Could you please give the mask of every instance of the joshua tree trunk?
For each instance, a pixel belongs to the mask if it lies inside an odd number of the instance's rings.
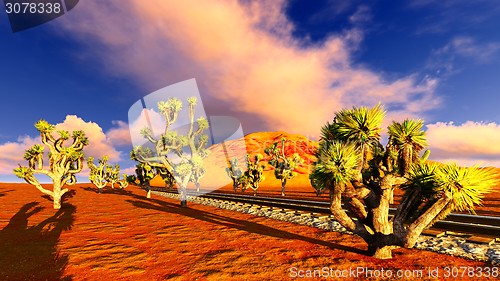
[[[282,179],[281,182],[281,195],[284,196],[285,196],[285,190],[286,180],[287,182],[286,178],[284,179]]]
[[[196,187],[196,192],[200,192],[200,184],[199,183],[195,183]]]
[[[395,179],[392,175],[388,175],[382,179],[381,184],[380,182],[381,193],[378,207],[377,207],[372,210],[373,216],[373,227],[375,232],[374,243],[381,242],[380,240],[387,240],[388,243],[381,243],[381,246],[377,246],[374,250],[373,256],[380,259],[388,259],[392,258],[392,249],[395,248],[392,244],[396,242],[394,238],[393,231],[393,227],[392,222],[389,221],[389,205],[393,197],[394,183]]]
[[[182,208],[186,208],[187,206],[187,191],[185,187],[181,187],[180,190],[180,205]]]
[[[192,172],[190,172],[186,175],[185,175],[183,180],[178,182],[181,184],[179,185],[180,197],[180,205],[182,208],[186,208],[187,206],[187,186],[189,182],[190,177],[191,179]]]
[[[395,246],[382,246],[384,247],[376,248],[372,249],[374,248],[369,247],[369,251],[372,255],[374,258],[383,259],[392,259],[392,250],[397,247]]]
[[[146,183],[145,182],[145,186],[144,186],[147,193],[147,197],[148,199],[151,198],[151,187],[149,181]]]
[[[61,187],[62,183],[59,181],[54,181],[52,196],[54,205],[54,209],[60,209],[61,207],[61,199],[64,194],[69,190],[67,189],[61,189]]]

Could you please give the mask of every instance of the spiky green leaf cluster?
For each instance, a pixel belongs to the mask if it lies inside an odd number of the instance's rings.
[[[498,176],[494,168],[481,168],[477,166],[467,167],[461,167],[454,164],[442,166],[438,173],[442,183],[436,190],[452,195],[455,208],[460,211],[469,211],[474,212],[475,205],[481,205],[481,201],[485,194],[491,192],[492,188],[498,183]]]
[[[189,97],[187,100],[188,104],[194,106],[197,104],[197,98],[195,97]]]
[[[389,137],[389,141],[388,146],[392,147],[392,151],[397,152],[397,164],[401,175],[407,174],[410,170],[412,165],[419,162],[419,153],[424,147],[428,145],[427,142],[425,131],[423,130],[424,124],[422,120],[405,119],[403,122],[394,122],[388,127]]]
[[[381,125],[386,113],[380,104],[379,104],[372,108],[362,107],[354,107],[351,109],[344,109],[338,112],[335,117],[334,124],[327,124],[325,130],[329,129],[333,129],[333,132],[324,132],[329,135],[333,135],[336,139],[353,142],[357,144],[370,144],[379,141],[381,130]]]
[[[25,179],[32,177],[33,175],[32,169],[31,169],[27,167],[21,167],[14,169],[14,173],[18,178]]]
[[[432,164],[425,162],[421,162],[413,167],[408,177],[408,183],[403,185],[403,189],[408,192],[415,188],[421,188],[424,199],[433,197],[437,199],[443,196],[452,198],[453,208],[460,211],[467,211],[474,212],[475,206],[480,205],[485,194],[491,192],[493,187],[498,184],[498,175],[495,169],[491,168],[481,168],[477,166],[467,167],[461,167],[454,164],[445,165],[443,164]]]
[[[417,188],[421,190],[422,199],[428,199],[436,195],[437,187],[441,185],[440,179],[437,173],[440,169],[438,164],[434,163],[424,162],[420,162],[412,167],[412,168],[407,176],[408,181],[400,187],[405,191],[409,192]]]
[[[64,130],[60,130],[58,131],[57,131],[60,136],[61,139],[65,140],[69,139],[70,136],[69,131]]]
[[[38,158],[42,153],[43,155],[44,147],[41,145],[36,144],[32,146],[32,147],[25,151],[23,158],[28,161],[34,159]]]
[[[209,124],[208,120],[204,117],[201,117],[197,119],[197,122],[199,130],[203,130],[208,129],[209,125]]]
[[[42,119],[39,120],[39,121],[35,123],[35,128],[41,133],[51,133],[55,128],[55,126]]]
[[[388,131],[391,138],[392,144],[396,146],[401,148],[407,145],[412,146],[415,150],[419,151],[428,145],[425,132],[423,129],[424,124],[422,120],[405,119],[404,121],[400,123],[395,121],[388,127]]]
[[[158,102],[158,108],[161,113],[166,114],[164,113],[170,114],[181,111],[182,109],[182,101],[174,97],[166,101],[162,101]]]
[[[335,141],[327,145],[323,145],[319,147],[317,154],[318,158],[310,176],[310,178],[314,180],[316,184],[323,187],[328,186],[333,187],[338,184],[344,184],[349,182],[358,172],[357,168],[360,162],[359,150],[354,143],[346,143]]]

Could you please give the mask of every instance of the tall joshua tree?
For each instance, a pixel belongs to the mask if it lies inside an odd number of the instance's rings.
[[[246,190],[246,188],[252,189],[254,193],[253,195],[256,196],[259,185],[265,178],[263,173],[265,166],[263,165],[259,165],[263,157],[261,154],[256,154],[252,160],[249,155],[246,156],[247,164],[247,169],[241,178],[242,186],[242,191]]]
[[[380,125],[385,115],[381,105],[370,109],[363,107],[344,110],[337,113],[333,123],[327,123],[322,129],[316,163],[310,176],[311,180],[330,191],[331,204],[330,209],[336,220],[347,229],[362,238],[367,244],[374,257],[385,259],[392,257],[392,249],[399,247],[412,248],[423,230],[429,227],[438,220],[444,218],[455,209],[474,211],[474,205],[479,204],[482,198],[497,182],[495,170],[475,167],[466,168],[455,165],[443,165],[431,164],[426,161],[429,151],[420,157],[419,152],[427,145],[422,120],[406,120],[400,123],[394,121],[389,127],[389,141],[385,149],[380,142]],[[393,201],[394,188],[402,188],[404,194],[393,218],[389,218],[389,204]],[[342,204],[351,213],[352,217],[342,208]]]
[[[108,181],[107,178],[106,170],[109,166],[107,165],[108,157],[109,156],[105,156],[98,160],[98,166],[94,164],[94,158],[92,157],[88,157],[87,160],[87,166],[88,166],[90,170],[89,175],[89,179],[98,189],[100,194],[101,192],[102,194],[102,190],[106,185]]]
[[[285,187],[288,180],[293,178],[298,175],[294,171],[297,166],[305,161],[300,157],[298,153],[294,153],[290,158],[285,155],[285,146],[286,138],[282,138],[280,142],[282,146],[278,146],[278,142],[274,143],[263,151],[272,158],[267,162],[275,168],[274,173],[275,177],[281,181],[281,195],[285,197]]]
[[[238,187],[241,185],[241,179],[243,175],[243,171],[241,169],[238,165],[238,158],[234,158],[229,161],[228,162],[228,167],[226,167],[226,172],[228,176],[232,179],[234,192],[237,192]]]
[[[152,167],[164,169],[173,175],[179,186],[181,203],[181,207],[187,207],[187,186],[189,182],[194,183],[199,191],[199,181],[206,171],[203,165],[203,159],[207,156],[209,152],[205,147],[208,142],[208,136],[203,133],[209,126],[208,120],[204,117],[199,117],[195,122],[195,107],[197,103],[196,97],[187,98],[189,119],[189,132],[185,135],[179,135],[178,132],[170,130],[170,126],[176,122],[180,111],[182,110],[182,102],[176,98],[171,98],[166,101],[159,102],[158,107],[159,113],[164,117],[166,124],[164,132],[156,139],[152,132],[149,128],[143,129],[141,134],[155,146],[154,157],[146,157],[140,153],[135,152],[135,159],[140,162],[147,163]],[[174,152],[179,160],[177,163],[171,163],[167,157],[170,152]]]
[[[54,209],[61,209],[61,199],[64,194],[69,191],[64,185],[72,185],[76,183],[76,179],[75,174],[79,173],[82,169],[82,163],[84,158],[83,149],[89,142],[83,131],[75,131],[71,134],[67,131],[61,130],[57,132],[59,136],[54,137],[53,132],[56,127],[44,120],[40,120],[34,125],[40,133],[43,145],[34,145],[24,153],[24,157],[28,162],[28,167],[20,166],[14,170],[15,175],[23,179],[28,183],[33,185],[43,193],[50,196],[53,200]],[[42,174],[51,178],[53,182],[53,187],[52,191],[43,188],[34,174]],[[43,161],[44,145],[49,148],[49,165],[48,169],[44,169]],[[71,137],[73,141],[71,145],[62,146]]]

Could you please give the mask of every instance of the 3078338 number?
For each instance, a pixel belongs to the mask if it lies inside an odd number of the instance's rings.
[[[7,15],[12,13],[17,14],[49,14],[53,13],[58,14],[62,12],[62,8],[60,3],[33,3],[26,2],[22,3],[6,3],[5,5]]]

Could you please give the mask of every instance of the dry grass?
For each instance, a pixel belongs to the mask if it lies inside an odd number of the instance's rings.
[[[72,187],[75,191],[72,197],[66,198],[62,209],[58,212],[52,209],[52,204],[33,187],[26,184],[0,184],[0,204],[3,208],[0,217],[0,280],[221,280],[288,280],[291,267],[303,269],[319,269],[326,267],[336,270],[363,267],[374,269],[386,269],[423,270],[426,277],[428,268],[458,266],[487,266],[482,263],[424,251],[401,249],[395,251],[393,260],[377,260],[365,255],[366,246],[358,237],[323,231],[316,229],[191,203],[188,209],[178,208],[178,201],[157,197],[149,200],[144,197],[145,192],[132,185],[125,190],[106,189],[104,194],[97,194],[96,189],[89,184],[82,184]],[[358,280],[361,278],[346,278],[342,280]]]

